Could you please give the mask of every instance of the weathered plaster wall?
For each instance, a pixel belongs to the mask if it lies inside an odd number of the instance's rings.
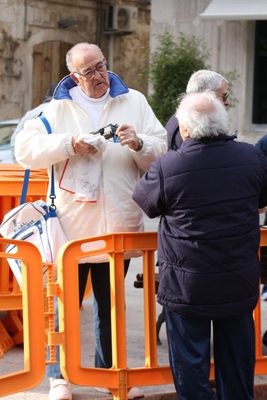
[[[0,0],[0,120],[16,118],[20,118],[32,105],[33,71],[33,50],[35,45],[41,43],[49,41],[63,41],[73,44],[84,41],[98,44],[111,64],[114,72],[119,74],[126,84],[146,94],[148,88],[141,84],[137,78],[144,67],[143,47],[149,44],[150,6],[146,4],[143,7],[140,1],[117,1],[63,0],[49,1],[41,0],[37,1],[27,0]],[[112,3],[134,6],[138,6],[138,16],[137,31],[129,34],[105,34],[105,22],[107,5]],[[59,28],[58,22],[72,16],[80,22],[68,28]]]

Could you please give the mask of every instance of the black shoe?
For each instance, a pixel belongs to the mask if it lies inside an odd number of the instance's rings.
[[[267,347],[267,329],[263,335],[262,340],[263,345]]]

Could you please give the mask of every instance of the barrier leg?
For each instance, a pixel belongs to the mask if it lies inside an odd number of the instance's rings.
[[[3,353],[8,350],[14,347],[14,344],[12,340],[4,326],[0,320],[0,349],[2,352]]]
[[[21,320],[19,317],[19,312],[17,311],[8,311],[6,315],[3,319],[2,322],[5,328],[8,332],[12,334],[12,339],[15,346],[19,344],[23,343],[23,325]]]

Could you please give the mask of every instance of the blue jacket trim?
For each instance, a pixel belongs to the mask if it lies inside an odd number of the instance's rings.
[[[72,98],[69,93],[69,90],[77,85],[69,75],[62,79],[55,92],[53,97],[57,100],[62,100],[67,99],[72,100]],[[119,95],[125,94],[129,92],[128,88],[125,84],[119,77],[119,76],[111,72],[108,72],[108,74],[110,82],[110,95],[113,99]]]

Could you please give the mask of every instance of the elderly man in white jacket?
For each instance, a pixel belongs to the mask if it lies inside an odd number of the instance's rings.
[[[53,99],[44,110],[44,115],[50,123],[53,134],[48,135],[43,123],[39,118],[26,122],[24,128],[16,137],[15,148],[16,159],[25,168],[48,168],[50,173],[51,166],[55,165],[56,203],[58,216],[66,235],[69,240],[115,232],[138,232],[144,230],[143,216],[141,210],[132,199],[132,194],[141,169],[147,171],[151,163],[166,152],[166,132],[142,94],[135,90],[129,89],[117,75],[107,70],[106,60],[98,46],[86,43],[79,43],[67,52],[66,60],[70,75],[64,78],[57,87]],[[96,348],[95,359],[95,367],[108,368],[112,366],[111,344],[110,305],[109,261],[107,256],[96,256],[79,263],[79,288],[81,305],[89,270],[91,274],[94,296],[94,324]],[[70,383],[63,379],[57,363],[47,366],[47,374],[51,382],[49,400],[72,399]],[[88,134],[110,124],[118,124],[115,137],[107,140],[100,135]],[[129,399],[144,397],[140,388],[132,388],[127,395]],[[125,275],[129,266],[130,258],[137,255],[129,253],[125,255]]]

